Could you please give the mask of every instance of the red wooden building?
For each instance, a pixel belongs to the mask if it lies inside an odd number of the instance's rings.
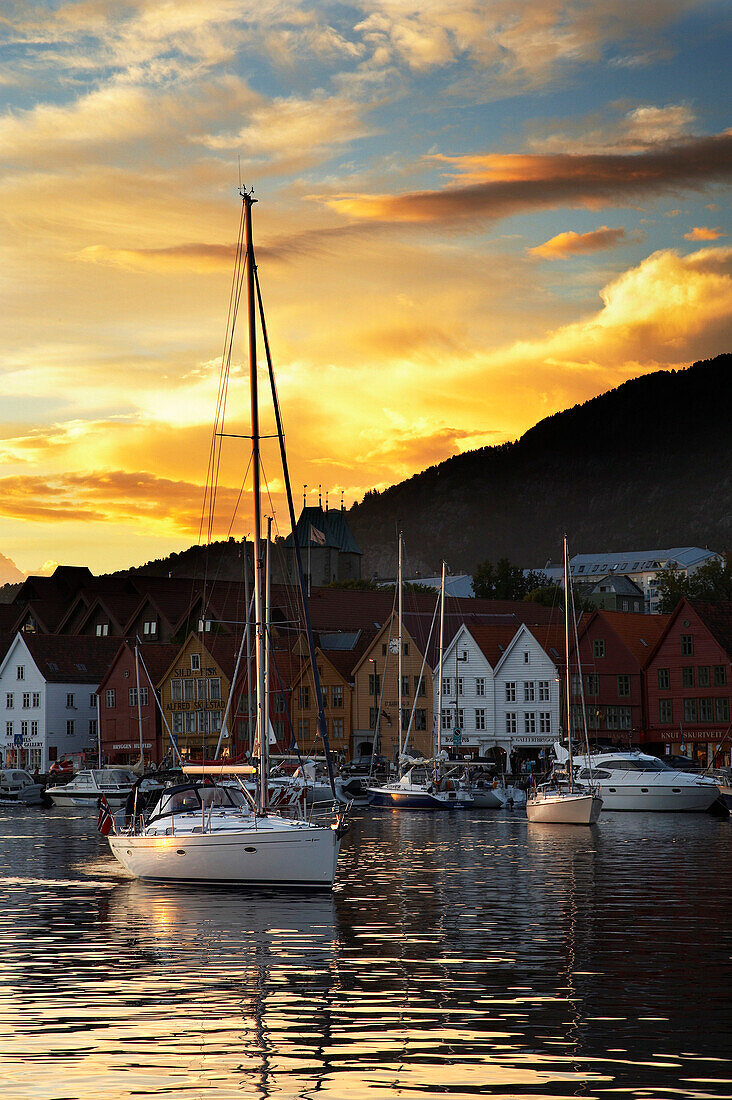
[[[730,698],[732,694],[732,603],[713,606],[682,600],[670,618],[666,631],[658,641],[646,670],[646,703],[648,718],[647,739],[655,750],[689,755],[702,764],[730,764]]]
[[[592,738],[625,746],[637,746],[646,740],[647,722],[644,686],[644,669],[659,639],[669,622],[671,616],[599,610],[590,614],[579,634],[579,650],[589,731]],[[577,662],[573,655],[571,662],[571,701],[573,709],[573,726],[581,728],[580,698]]]
[[[140,645],[139,671],[136,667],[134,646],[125,640],[121,645],[98,689],[102,760],[111,764],[128,765],[136,762],[140,755],[140,740],[145,760],[158,765],[168,750],[167,735],[163,740],[163,728],[159,709],[156,700],[156,685],[180,648],[174,645]],[[138,684],[139,688],[139,712],[138,707]]]

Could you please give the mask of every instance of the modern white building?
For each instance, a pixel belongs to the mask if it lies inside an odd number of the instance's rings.
[[[20,767],[45,772],[54,761],[66,756],[80,756],[88,751],[96,752],[98,740],[96,689],[120,644],[119,639],[34,634],[18,632],[0,665],[0,754],[3,766]]]
[[[658,613],[659,605],[656,578],[660,570],[676,568],[681,576],[692,575],[701,566],[712,560],[722,561],[721,555],[707,548],[691,547],[674,547],[669,549],[630,551],[596,554],[575,554],[570,561],[570,571],[573,581],[580,583],[597,583],[603,578],[613,575],[624,575],[629,577],[643,590],[646,613]],[[551,583],[563,585],[563,565],[548,562],[542,570]]]
[[[561,696],[558,671],[562,658],[553,643],[558,643],[559,631],[549,627],[534,628],[550,651],[546,650],[529,627],[514,622],[490,626],[463,626],[458,630],[443,657],[440,743],[443,748],[458,748],[456,733],[460,751],[482,756],[496,746],[509,756],[517,748],[547,748],[559,737]],[[433,688],[435,701],[438,686],[435,672]]]

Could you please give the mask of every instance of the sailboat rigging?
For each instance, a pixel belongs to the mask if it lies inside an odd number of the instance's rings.
[[[148,816],[133,822],[129,830],[108,835],[111,851],[129,872],[141,878],[169,881],[262,884],[273,886],[331,887],[334,879],[341,837],[346,827],[343,810],[307,819],[286,817],[268,806],[269,779],[268,632],[266,621],[271,574],[262,536],[259,403],[257,368],[257,333],[255,299],[258,305],[276,419],[291,523],[295,531],[294,512],[280,408],[278,402],[254,252],[252,226],[253,194],[242,188],[243,217],[237,247],[234,295],[229,314],[235,317],[242,288],[241,271],[245,269],[251,421],[254,585],[255,742],[259,757],[259,768],[222,762],[183,768],[190,781],[164,790]],[[298,543],[294,538],[304,616],[318,703],[319,723],[334,796],[335,790],[313,636],[304,593],[304,581]],[[256,801],[252,800],[239,777],[257,775]],[[216,423],[223,426],[224,397],[220,388]],[[230,780],[225,786],[210,785],[213,778]],[[223,375],[228,382],[228,362],[225,348]],[[210,467],[218,467],[218,459],[210,458]]]
[[[579,784],[573,775],[573,759],[570,678],[570,613],[574,618],[574,606],[569,571],[568,545],[566,535],[563,542],[564,562],[565,628],[565,668],[566,672],[565,695],[565,712],[567,736],[567,768],[564,774],[555,769],[547,782],[527,793],[526,807],[527,819],[531,822],[562,824],[590,825],[596,823],[599,817],[603,802],[596,787]],[[582,708],[585,738],[587,742],[587,730],[584,704]]]

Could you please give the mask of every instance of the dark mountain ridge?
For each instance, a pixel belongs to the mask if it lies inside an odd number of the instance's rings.
[[[397,529],[402,529],[412,568],[438,573],[443,556],[453,571],[473,572],[478,561],[505,556],[523,566],[542,566],[549,558],[559,559],[563,533],[567,531],[573,553],[707,544],[720,551],[732,545],[732,459],[729,424],[731,355],[725,354],[681,370],[659,371],[627,382],[613,390],[539,422],[515,442],[459,454],[380,493],[373,491],[348,511],[349,523],[364,554],[363,575],[394,573]]]

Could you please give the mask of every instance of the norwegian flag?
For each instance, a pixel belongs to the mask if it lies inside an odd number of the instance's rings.
[[[97,825],[98,830],[102,835],[107,836],[110,832],[115,831],[115,824],[111,809],[105,795],[102,795],[99,801],[99,807]]]

